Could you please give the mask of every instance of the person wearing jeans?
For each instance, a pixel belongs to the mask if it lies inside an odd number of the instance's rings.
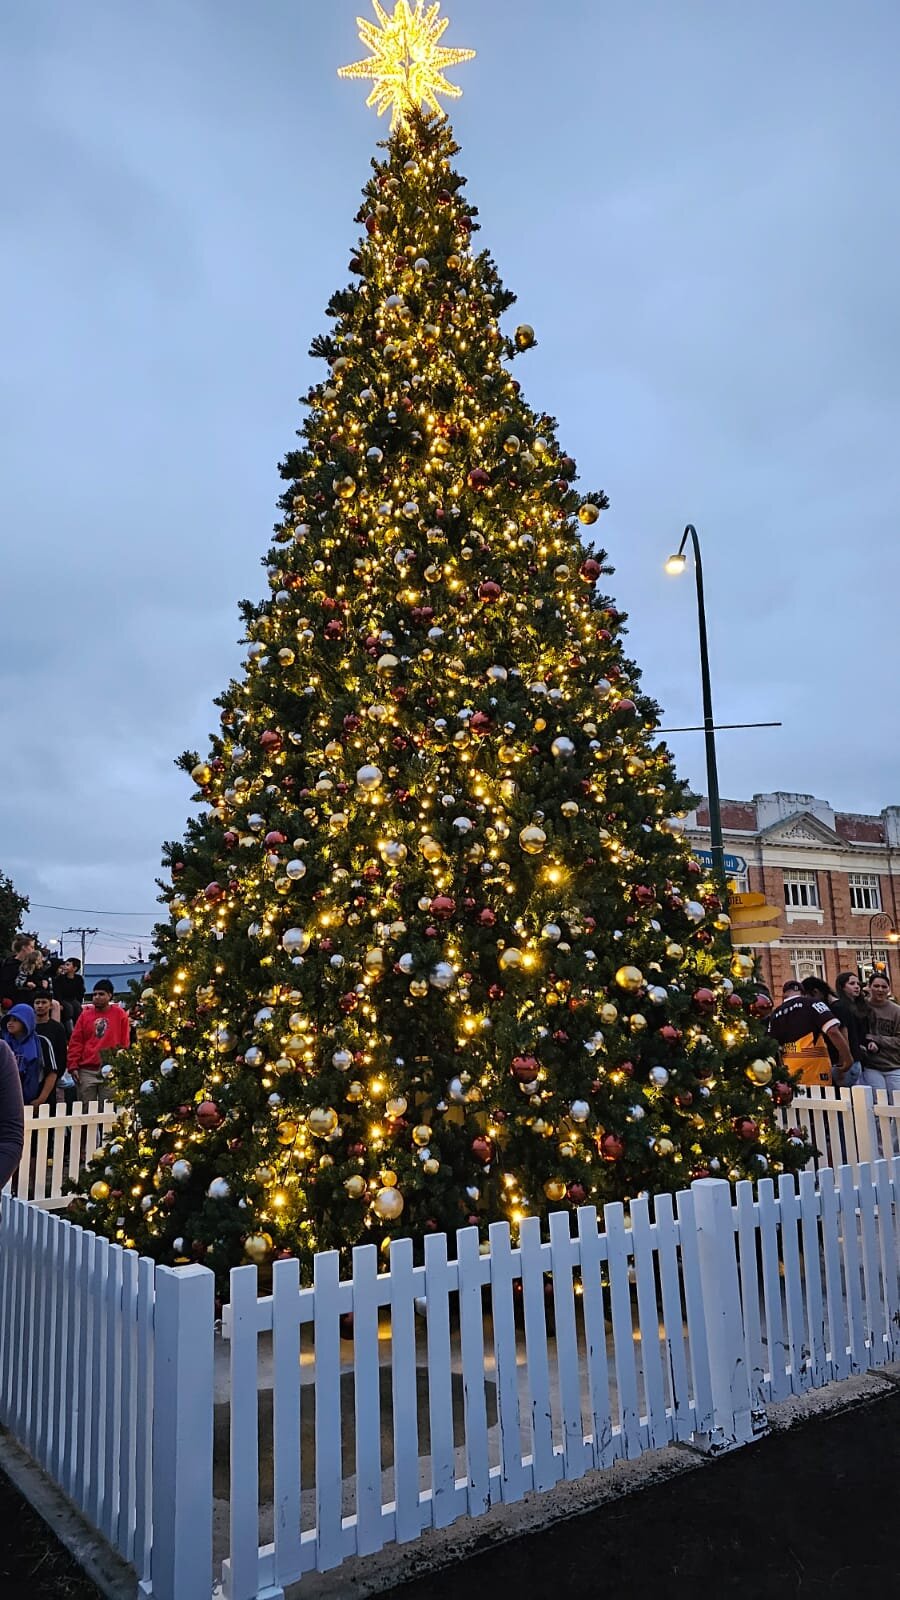
[[[877,970],[869,980],[868,999],[868,1027],[863,1070],[863,1081],[869,1087],[900,1093],[900,1006],[890,999],[890,987],[888,977]]]

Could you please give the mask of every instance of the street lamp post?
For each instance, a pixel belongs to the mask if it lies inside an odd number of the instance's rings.
[[[871,964],[873,972],[877,969],[874,944],[874,933],[877,927],[877,932],[886,934],[888,942],[893,945],[900,943],[900,935],[893,918],[889,913],[882,911],[873,913],[869,920],[869,944]]]
[[[714,720],[712,702],[702,563],[699,541],[695,526],[687,524],[678,551],[667,559],[666,570],[670,575],[680,575],[688,564],[684,549],[690,537],[694,555],[697,593],[704,733],[705,737],[708,799],[713,873],[722,887],[725,883],[724,848],[718,778]]]

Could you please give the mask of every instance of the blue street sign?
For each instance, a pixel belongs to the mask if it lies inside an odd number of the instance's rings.
[[[747,864],[744,858],[738,855],[728,853],[724,854],[724,865],[726,873],[732,876],[741,876],[747,871]],[[711,851],[699,849],[693,851],[694,857],[704,866],[709,868],[713,867],[713,857]]]

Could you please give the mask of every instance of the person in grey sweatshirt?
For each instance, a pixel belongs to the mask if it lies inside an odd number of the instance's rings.
[[[0,1190],[4,1187],[19,1166],[24,1144],[24,1109],[21,1080],[14,1053],[5,1041],[0,1041]]]

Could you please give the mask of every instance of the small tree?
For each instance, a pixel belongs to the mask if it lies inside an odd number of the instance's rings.
[[[29,899],[16,890],[12,881],[7,875],[0,873],[0,952],[8,951],[15,935],[21,928],[23,916],[29,911]]]

